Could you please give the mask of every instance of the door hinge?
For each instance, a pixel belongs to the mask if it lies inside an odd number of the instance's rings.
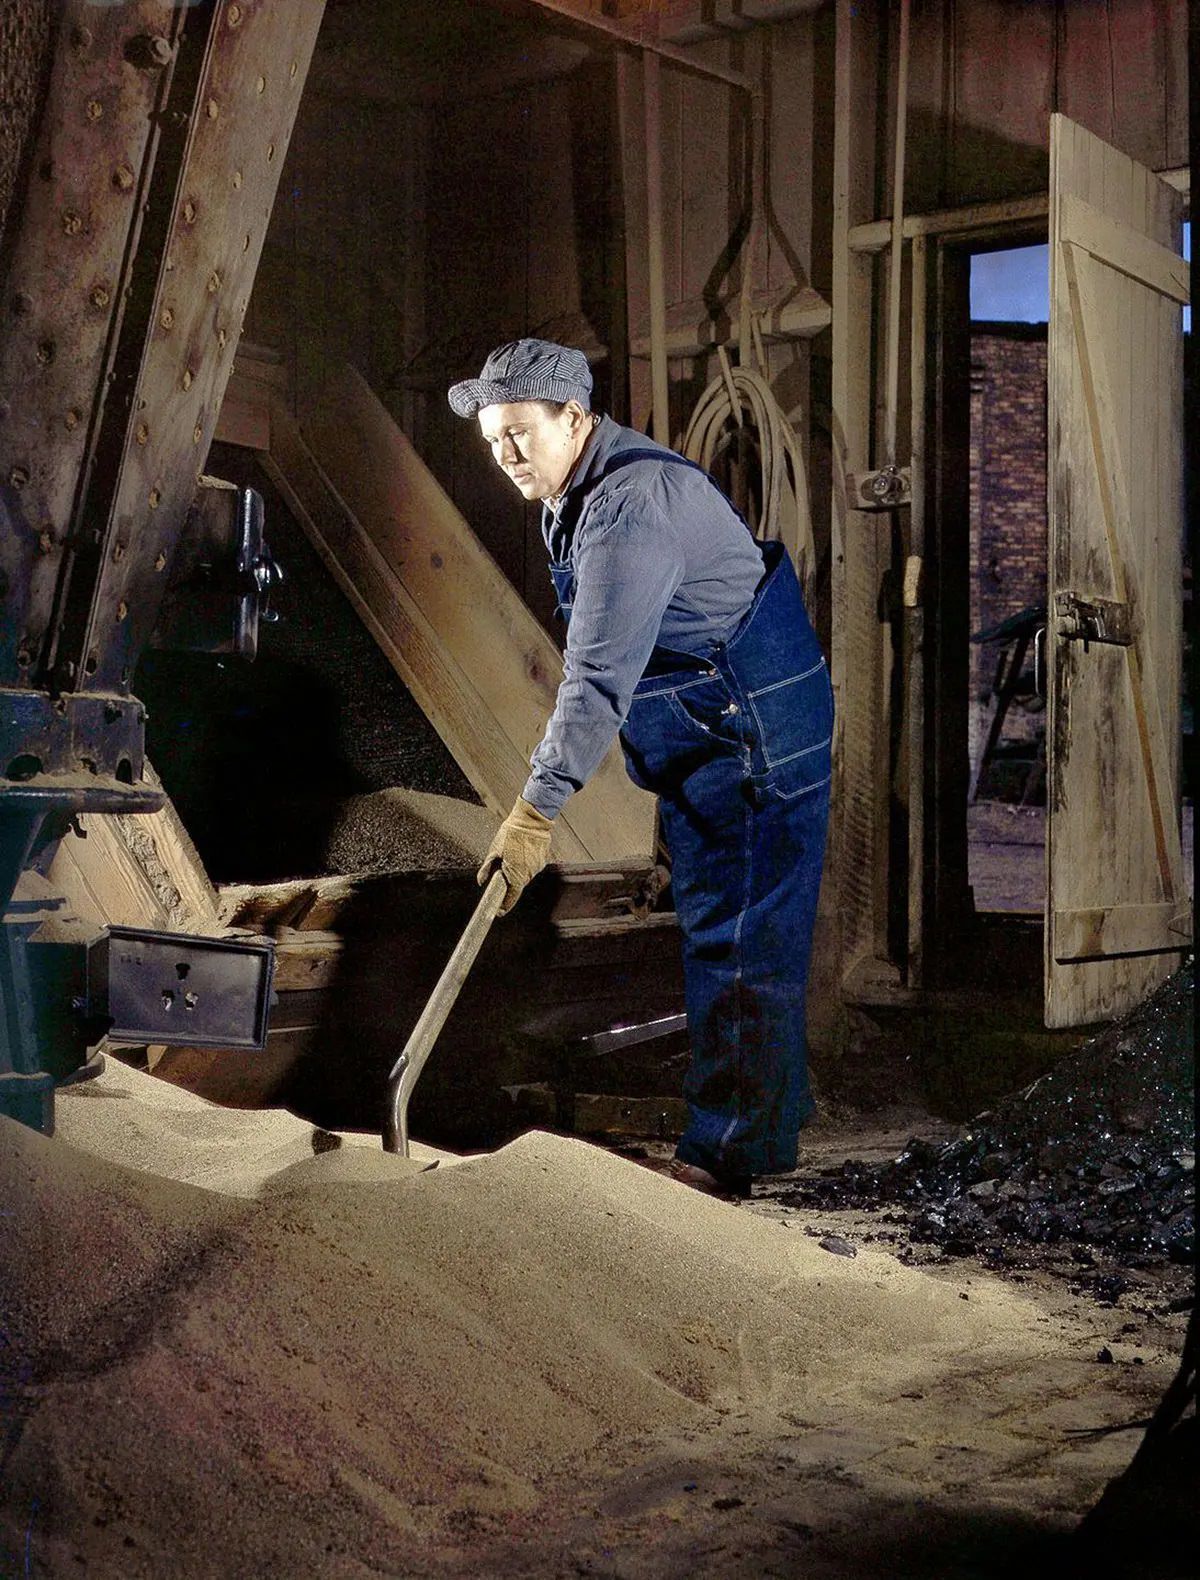
[[[1104,600],[1086,600],[1071,592],[1059,592],[1055,599],[1058,635],[1064,638],[1120,646],[1132,646],[1133,635],[1129,604]]]

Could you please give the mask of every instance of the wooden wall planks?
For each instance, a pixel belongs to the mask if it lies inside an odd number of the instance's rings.
[[[1062,4],[1012,4],[1002,0],[934,0],[913,9],[910,72],[910,131],[905,208],[915,212],[1001,199],[1046,189],[1049,115],[1055,108],[1153,170],[1178,166],[1187,162],[1186,0],[1062,0]]]

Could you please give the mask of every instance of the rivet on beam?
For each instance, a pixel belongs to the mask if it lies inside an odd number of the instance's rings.
[[[93,36],[90,30],[85,27],[76,27],[71,33],[71,42],[74,48],[81,53],[86,51],[93,44]]]
[[[96,308],[103,308],[107,306],[110,300],[110,291],[107,285],[103,283],[97,283],[93,288],[90,294],[90,301]]]
[[[165,330],[170,330],[175,322],[174,313],[170,305],[164,306],[160,315],[160,325]]]
[[[185,203],[183,209],[183,217],[186,223],[190,225],[194,223],[197,215],[197,209],[194,201],[189,198]]]
[[[102,118],[104,113],[104,108],[102,103],[97,99],[90,99],[86,106],[86,115],[89,121],[96,122]]]
[[[186,390],[190,389],[194,376],[191,368],[185,368],[182,378],[182,387]]]
[[[275,144],[272,142],[267,145],[267,158],[268,162],[273,160],[275,152]]]
[[[154,568],[156,572],[162,572],[166,565],[166,552],[160,551],[154,562]]]
[[[194,428],[193,433],[193,443],[197,445],[200,443],[203,435],[203,429],[201,424],[197,423]]]
[[[11,486],[16,489],[22,489],[29,483],[31,474],[25,467],[15,466],[10,471],[8,480]]]
[[[128,604],[122,599],[118,604],[116,613],[118,622],[124,621],[128,614]]]
[[[243,19],[243,14],[241,6],[237,4],[231,4],[228,8],[226,15],[228,26],[232,29],[238,27]]]
[[[144,423],[139,423],[135,431],[135,436],[136,442],[140,445],[144,445],[149,441],[150,433],[148,426]]]
[[[151,509],[157,509],[161,501],[161,492],[159,488],[155,487],[150,490],[148,497],[148,504]]]
[[[289,77],[294,80],[298,73],[298,62],[294,60],[293,61],[290,66]]]
[[[219,114],[219,107],[216,101],[210,98],[207,102],[206,107],[206,113],[209,119],[216,119]]]
[[[261,75],[257,78],[256,85],[256,91],[260,96],[266,91],[266,80],[265,76]]]
[[[232,177],[232,185],[235,190],[239,190],[243,183],[243,172],[239,169],[233,172]]]
[[[137,67],[147,69],[166,66],[171,61],[173,52],[170,42],[166,37],[159,35],[140,35],[130,39],[126,47],[126,58]]]
[[[117,541],[114,545],[112,556],[114,563],[119,563],[124,557],[126,550],[125,542]]]
[[[71,407],[66,413],[64,417],[64,424],[68,431],[74,430],[82,420],[82,412],[77,408]]]
[[[48,553],[52,552],[54,545],[54,536],[52,530],[48,528],[43,528],[39,535],[39,548],[42,553]]]
[[[118,190],[127,191],[133,187],[135,180],[134,172],[128,165],[122,164],[115,168],[112,179],[113,184]]]
[[[44,340],[38,343],[36,351],[36,359],[39,364],[46,365],[52,364],[55,358],[56,350],[54,343],[49,340]]]
[[[80,215],[72,210],[65,210],[62,216],[62,221],[64,232],[69,235],[76,235],[83,229],[83,221]]]
[[[215,294],[220,290],[222,283],[221,274],[215,270],[210,275],[207,284],[207,290],[209,294]]]
[[[11,309],[14,316],[26,316],[32,312],[34,307],[34,300],[28,293],[18,292],[12,300]]]
[[[248,232],[243,239],[243,252],[247,252],[249,250],[251,243],[251,236]]]

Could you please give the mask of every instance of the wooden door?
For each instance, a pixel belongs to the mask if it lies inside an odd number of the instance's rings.
[[[1059,114],[1051,126],[1049,397],[1048,785],[1045,1024],[1056,1028],[1112,1018],[1140,1001],[1177,966],[1190,941],[1191,923],[1180,841],[1181,554],[1184,531],[1182,441],[1182,305],[1187,299],[1187,267],[1180,255],[1179,196],[1148,171]]]

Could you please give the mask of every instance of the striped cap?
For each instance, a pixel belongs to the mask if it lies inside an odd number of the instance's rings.
[[[448,392],[449,405],[459,417],[472,417],[488,405],[535,400],[562,402],[575,400],[589,410],[593,380],[586,357],[581,350],[538,339],[526,338],[500,346],[489,355],[478,378],[455,383]]]

